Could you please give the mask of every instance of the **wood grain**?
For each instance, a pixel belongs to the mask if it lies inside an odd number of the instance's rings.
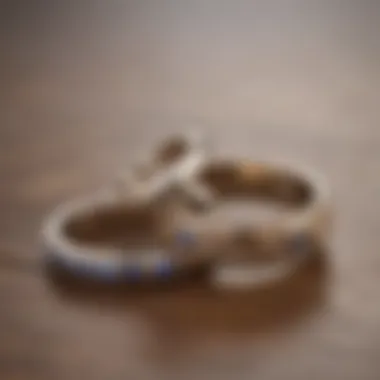
[[[209,379],[349,379],[375,380],[380,377],[380,310],[378,299],[380,286],[379,183],[380,153],[379,105],[380,91],[380,5],[374,1],[168,1],[32,1],[1,1],[0,26],[0,210],[0,379],[7,379]],[[195,280],[145,289],[108,289],[48,276],[42,267],[37,235],[43,218],[56,203],[109,182],[142,149],[146,149],[158,139],[187,127],[201,126],[212,135],[219,152],[253,158],[287,159],[312,165],[325,174],[334,191],[335,225],[331,251],[325,265],[313,266],[284,286],[238,297],[210,292]]]

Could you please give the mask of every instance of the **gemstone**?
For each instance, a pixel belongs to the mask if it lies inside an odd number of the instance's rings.
[[[172,263],[168,260],[164,260],[159,263],[158,263],[155,271],[158,277],[167,277],[172,275],[173,273],[173,268]]]
[[[134,281],[140,279],[142,274],[142,271],[140,266],[135,264],[130,264],[125,267],[124,271],[123,271],[127,280]]]
[[[114,281],[118,279],[120,271],[120,268],[117,268],[116,265],[112,264],[108,264],[108,265],[103,264],[96,267],[96,276],[102,280],[107,281]]]

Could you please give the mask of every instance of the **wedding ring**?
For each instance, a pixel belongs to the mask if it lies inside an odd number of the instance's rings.
[[[235,288],[250,287],[279,280],[290,275],[319,249],[325,247],[330,229],[330,194],[325,182],[321,177],[309,169],[300,168],[296,165],[221,159],[214,158],[203,165],[192,179],[193,185],[188,187],[191,196],[197,199],[200,194],[207,194],[209,206],[204,212],[193,210],[180,221],[176,222],[196,242],[195,246],[203,250],[203,254],[211,264],[211,283],[219,288]],[[281,218],[276,218],[268,223],[256,223],[252,220],[237,221],[221,224],[219,219],[210,217],[220,204],[232,199],[247,202],[251,199],[263,199],[287,205],[287,210]],[[263,265],[263,257],[257,262],[257,252],[263,253],[268,262]],[[243,254],[241,245],[243,241],[245,245]]]
[[[42,233],[43,245],[49,262],[59,266],[75,274],[85,277],[113,281],[146,278],[166,277],[198,264],[197,255],[187,256],[181,255],[184,245],[190,245],[183,234],[179,233],[170,240],[166,239],[167,231],[164,221],[165,209],[170,209],[171,194],[181,183],[189,180],[198,169],[205,159],[201,141],[192,139],[184,135],[166,141],[152,158],[150,170],[130,176],[128,181],[118,185],[117,189],[113,186],[83,197],[62,204],[48,216],[43,226]],[[112,241],[106,239],[106,233],[112,235],[121,229],[121,235],[140,235],[140,241],[147,240],[148,235],[152,241],[149,247],[143,245],[129,247],[127,242],[119,243],[120,236],[114,236]]]

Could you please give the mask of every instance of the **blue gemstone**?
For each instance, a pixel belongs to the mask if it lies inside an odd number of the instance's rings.
[[[117,280],[118,276],[119,278],[120,269],[115,266],[111,265],[103,265],[96,268],[96,272],[95,272],[97,277],[104,281],[112,281]]]
[[[127,266],[126,266],[123,272],[124,273],[127,280],[131,281],[135,281],[140,279],[142,275],[142,271],[139,265],[129,265]]]
[[[155,270],[155,273],[160,277],[168,277],[172,275],[173,273],[173,268],[172,263],[168,260],[163,260],[165,261],[161,261],[157,266]]]
[[[89,263],[83,262],[76,262],[72,261],[74,262],[68,262],[67,265],[68,269],[72,271],[75,275],[82,276],[88,278],[92,276],[96,275],[96,267],[94,271],[94,269]]]

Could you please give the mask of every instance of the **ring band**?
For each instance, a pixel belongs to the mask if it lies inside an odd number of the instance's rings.
[[[193,178],[192,186],[187,189],[197,189],[189,194],[196,199],[201,194],[207,194],[208,202],[205,212],[192,212],[182,223],[182,228],[198,242],[198,249],[202,249],[212,265],[211,280],[214,285],[220,287],[247,287],[260,282],[272,282],[290,275],[318,248],[325,245],[329,229],[330,211],[330,195],[324,180],[309,169],[301,169],[294,165],[284,165],[267,163],[247,162],[236,160],[214,159],[205,163]],[[268,225],[255,225],[250,221],[237,225],[232,224],[221,227],[217,223],[209,222],[208,214],[225,199],[230,197],[241,198],[267,197],[273,200],[285,202],[293,206],[286,216]],[[258,248],[265,251],[268,256],[276,256],[277,260],[270,260],[269,264],[263,266],[255,263],[255,252]],[[244,258],[236,256],[236,247],[242,242],[248,247]]]
[[[104,280],[115,281],[128,279],[166,277],[198,263],[192,255],[184,260],[175,252],[182,249],[181,244],[184,240],[180,234],[170,241],[165,240],[165,227],[159,219],[158,213],[173,189],[180,183],[193,176],[205,159],[200,140],[195,141],[186,136],[181,138],[174,138],[162,146],[152,163],[159,167],[151,166],[148,178],[131,177],[121,186],[122,194],[113,188],[100,191],[96,194],[79,198],[61,205],[48,216],[42,230],[43,245],[49,262],[56,264],[77,275]],[[93,227],[108,219],[121,219],[132,226],[136,218],[143,220],[141,228],[143,233],[149,228],[155,237],[154,248],[99,247],[95,244],[97,235],[101,234],[101,229]],[[82,232],[93,228],[92,235]]]

